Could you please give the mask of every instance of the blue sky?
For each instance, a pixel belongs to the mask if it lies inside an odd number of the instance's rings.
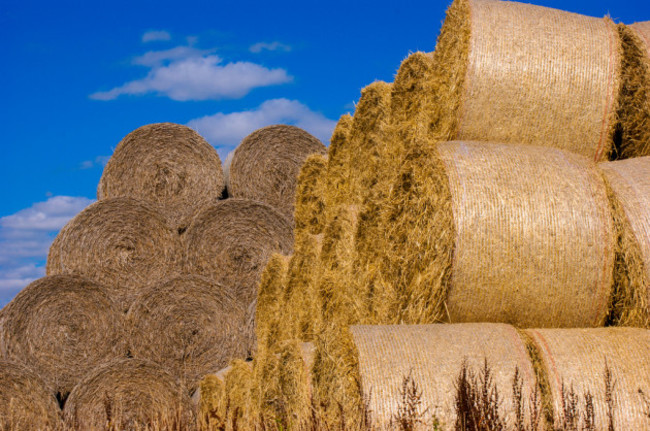
[[[415,50],[432,51],[448,1],[289,2],[217,1],[113,1],[109,2],[2,0],[0,7],[0,41],[2,60],[0,71],[0,117],[3,123],[0,162],[0,301],[1,307],[30,281],[43,275],[45,258],[51,241],[68,219],[92,202],[104,164],[122,137],[143,124],[166,121],[191,125],[217,148],[222,158],[247,134],[267,124],[286,123],[301,126],[326,142],[339,115],[353,110],[361,88],[375,80],[391,81],[402,59]],[[650,19],[650,3],[646,0],[536,0],[536,4],[597,16],[609,15],[617,21],[628,23]]]

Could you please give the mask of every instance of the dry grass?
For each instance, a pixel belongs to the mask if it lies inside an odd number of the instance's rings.
[[[327,180],[327,158],[320,154],[312,154],[306,158],[298,176],[295,199],[295,235],[297,239],[303,234],[319,235],[325,229],[325,200]]]

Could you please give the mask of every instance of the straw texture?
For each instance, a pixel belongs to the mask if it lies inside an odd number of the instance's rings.
[[[527,354],[525,344],[512,326],[500,324],[459,324],[455,325],[371,326],[352,326],[351,331],[355,346],[358,350],[358,363],[363,394],[370,397],[369,406],[373,424],[386,427],[398,408],[403,379],[411,375],[422,392],[422,411],[428,408],[428,415],[434,414],[441,423],[443,429],[453,429],[455,419],[454,386],[464,361],[470,370],[476,371],[483,368],[485,360],[492,371],[495,385],[500,395],[500,414],[507,426],[512,427],[515,419],[512,409],[512,380],[517,367],[522,378],[524,390],[524,400],[528,399],[530,393],[535,390],[535,374]]]
[[[567,392],[572,388],[576,394],[582,395],[588,392],[592,395],[596,422],[595,429],[607,429],[607,410],[605,384],[605,365],[611,370],[613,381],[614,415],[614,428],[618,430],[634,430],[647,429],[650,421],[646,413],[646,405],[639,391],[647,395],[650,391],[650,366],[647,359],[650,354],[650,335],[647,330],[630,328],[593,328],[591,329],[542,329],[526,331],[534,340],[538,347],[547,373],[557,419],[558,412],[562,412],[562,384]]]
[[[452,322],[467,321],[495,321],[511,323],[517,326],[572,327],[599,326],[605,323],[612,284],[615,238],[605,186],[594,164],[580,156],[559,150],[533,146],[489,145],[467,142],[452,142],[439,145],[439,151],[449,178],[456,234],[451,282],[447,300],[449,318]]]
[[[124,197],[103,200],[90,205],[66,224],[56,237],[49,251],[46,269],[47,275],[66,274],[78,274],[112,287],[111,291],[115,292],[116,298],[127,309],[139,291],[145,286],[173,276],[179,271],[181,249],[179,236],[158,207],[146,202]]]
[[[207,277],[230,289],[233,296],[242,307],[247,307],[257,298],[257,288],[261,274],[268,259],[273,252],[289,255],[292,251],[293,239],[292,226],[281,214],[267,204],[244,199],[229,199],[203,208],[194,218],[184,237],[187,253],[187,271]]]
[[[226,366],[229,361],[236,358],[244,358],[247,353],[244,330],[245,326],[246,310],[239,305],[225,287],[197,275],[184,275],[152,286],[142,293],[133,304],[127,316],[127,323],[130,353],[135,358],[150,360],[164,367],[181,380],[190,392],[195,389],[203,375]]]
[[[612,191],[611,201],[612,201],[615,224],[618,230],[619,242],[615,272],[616,290],[614,302],[614,313],[617,317],[617,323],[624,326],[637,326],[648,327],[650,323],[650,164],[650,157],[642,157],[627,160],[603,163],[599,165]]]
[[[279,254],[273,254],[270,258],[262,274],[257,299],[255,311],[255,332],[258,348],[269,349],[286,335],[281,331],[280,324],[280,320],[285,320],[288,316],[284,315],[286,310],[285,301],[285,292],[287,284],[287,277],[289,258]]]
[[[351,160],[351,154],[350,135],[353,123],[353,117],[348,114],[344,114],[339,120],[333,132],[328,152],[327,184],[326,189],[326,213],[331,208],[345,201],[346,194],[348,189],[349,179],[348,171]]]
[[[55,429],[62,424],[60,408],[54,395],[46,388],[45,384],[35,372],[25,366],[15,363],[0,359],[0,429],[7,430],[32,430]]]
[[[305,234],[318,235],[324,230],[325,224],[325,203],[327,167],[327,157],[320,154],[313,154],[307,157],[300,171],[296,188],[295,219],[295,234],[297,238],[304,232]]]
[[[65,422],[77,429],[103,429],[108,422],[115,424],[117,429],[151,429],[170,431],[181,429],[193,430],[195,426],[193,413],[190,399],[174,377],[162,368],[148,361],[133,359],[124,359],[103,365],[87,375],[74,389],[67,400],[64,409]]]
[[[259,200],[266,203],[277,209],[289,219],[293,219],[296,183],[300,169],[305,159],[311,154],[326,154],[326,148],[320,141],[300,128],[286,125],[275,125],[262,128],[247,136],[235,150],[229,169],[227,189],[230,197]]]
[[[107,293],[105,287],[86,279],[64,275],[43,277],[33,282],[22,290],[4,309],[0,317],[0,356],[31,366],[43,378],[52,393],[65,397],[84,375],[103,362],[125,356],[123,314],[119,306]]]
[[[449,139],[476,140],[549,146],[572,151],[596,161],[607,160],[612,148],[621,81],[621,67],[622,49],[616,26],[611,20],[593,18],[553,9],[521,3],[490,0],[456,0],[453,4],[460,3],[448,17],[440,36],[436,54],[439,60],[456,56],[454,64],[438,63],[439,75],[450,74],[440,78],[442,93],[441,98],[451,108],[445,112],[457,120],[444,119],[440,122],[450,133]],[[444,49],[453,49],[451,53],[437,52]]]
[[[158,204],[170,212],[180,225],[194,210],[204,204],[219,199],[225,187],[225,182],[220,159],[215,149],[193,130],[185,126],[172,123],[158,123],[140,127],[127,135],[118,145],[106,166],[98,186],[97,195],[99,200],[118,197],[129,197]]]

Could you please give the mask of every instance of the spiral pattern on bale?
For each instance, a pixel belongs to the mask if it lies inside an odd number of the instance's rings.
[[[129,133],[118,145],[105,168],[97,190],[98,200],[120,197],[128,197],[157,204],[169,211],[180,225],[192,212],[205,203],[215,201],[220,198],[225,186],[225,181],[220,159],[215,149],[196,132],[188,127],[172,123],[158,123],[143,126]]]
[[[275,208],[282,213],[289,219],[293,219],[295,192],[298,175],[304,160],[311,154],[326,154],[326,148],[319,140],[303,130],[297,127],[285,125],[273,125],[258,130],[247,136],[236,149],[228,169],[228,180],[227,187],[229,196],[237,198],[246,198],[264,202]]]
[[[236,301],[224,286],[197,275],[183,275],[150,287],[136,299],[127,316],[127,325],[129,336],[129,349],[133,357],[150,360],[164,367],[181,379],[190,392],[197,387],[199,381],[206,374],[225,367],[232,359],[245,357],[247,352],[243,329],[245,325],[245,311]]]
[[[5,307],[0,318],[0,353],[6,358],[27,364],[34,368],[53,391],[64,398],[84,375],[103,362],[126,356],[126,349],[123,340],[123,314],[117,302],[113,300],[104,287],[90,280],[75,276],[55,275],[36,280],[26,287]]]
[[[64,410],[64,417],[67,424],[75,429],[104,429],[107,423],[115,424],[117,429],[154,429],[163,431],[184,430],[195,430],[195,421],[191,402],[185,390],[172,375],[161,367],[151,362],[137,359],[125,359],[103,365],[89,374],[74,388],[66,402]]]
[[[293,233],[291,224],[275,209],[265,203],[243,199],[229,199],[203,208],[194,218],[184,237],[187,253],[187,272],[202,275],[232,290],[230,292],[239,304],[247,308],[256,298],[259,280],[266,263],[274,251],[288,256],[292,252],[293,242]]]
[[[41,429],[57,429],[62,425],[61,412],[56,399],[39,376],[32,370],[23,365],[0,359],[0,429],[14,430]]]
[[[130,198],[115,198],[97,202],[89,206],[70,221],[59,233],[50,248],[46,269],[48,275],[65,274],[79,274],[111,287],[126,310],[143,286],[166,279],[178,273],[181,249],[179,237],[159,208],[152,204]]]

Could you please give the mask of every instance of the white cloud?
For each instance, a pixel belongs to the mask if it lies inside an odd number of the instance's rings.
[[[247,62],[233,62],[224,64],[219,56],[212,54],[215,50],[199,50],[190,46],[180,46],[169,50],[148,52],[134,59],[133,64],[145,66],[150,68],[146,77],[126,83],[107,91],[102,91],[91,94],[90,98],[103,101],[112,100],[122,95],[142,95],[151,93],[168,97],[177,101],[222,99],[243,97],[254,88],[287,83],[293,79],[283,68],[270,69],[255,63]]]
[[[257,43],[253,45],[248,50],[253,53],[259,53],[264,50],[273,51],[284,51],[286,52],[291,51],[291,46],[276,41],[270,43],[262,42]]]
[[[88,160],[81,162],[79,168],[83,170],[88,169],[95,168],[93,167],[99,166],[104,167],[107,163],[110,158],[110,156],[98,156],[93,160]]]
[[[54,196],[43,202],[38,202],[27,208],[10,215],[0,218],[0,307],[7,302],[21,289],[35,279],[45,275],[45,262],[50,245],[59,230],[76,214],[94,201],[84,197]]]
[[[220,113],[191,120],[187,125],[194,129],[209,141],[219,152],[222,159],[246,136],[259,128],[274,124],[287,124],[294,125],[303,129],[320,139],[324,144],[328,144],[336,122],[327,118],[323,114],[313,111],[308,107],[298,101],[281,98],[267,101],[253,110],[230,113]]]
[[[148,31],[143,34],[142,38],[142,42],[145,43],[155,41],[170,41],[171,37],[170,33],[166,31],[159,31],[151,30],[153,31]]]

